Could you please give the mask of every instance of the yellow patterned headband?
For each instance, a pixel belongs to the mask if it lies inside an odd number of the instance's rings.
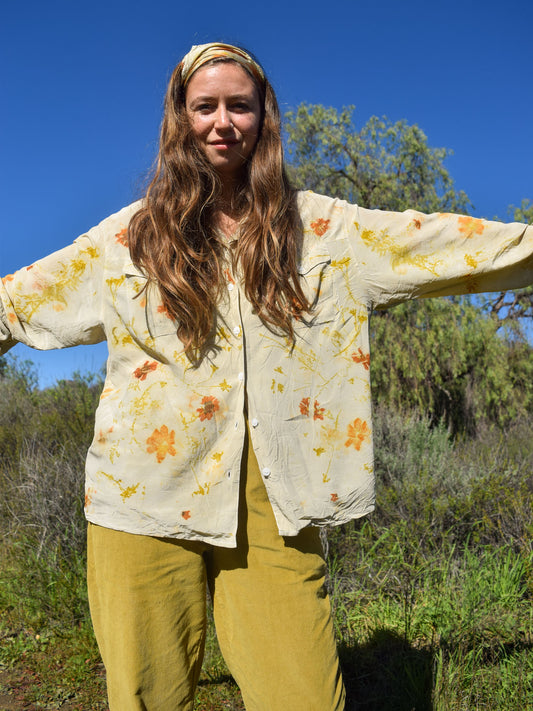
[[[231,45],[220,43],[210,43],[208,44],[193,46],[183,59],[183,65],[181,74],[184,87],[188,83],[193,73],[203,65],[211,60],[221,58],[229,58],[243,66],[262,86],[265,80],[264,72],[257,62],[245,51],[240,48]]]

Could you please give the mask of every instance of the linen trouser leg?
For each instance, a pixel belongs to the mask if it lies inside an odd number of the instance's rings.
[[[243,458],[241,495],[240,499],[238,545],[236,549],[213,548],[208,557],[208,577],[211,589],[218,640],[226,662],[241,690],[247,711],[339,711],[344,709],[345,697],[335,640],[329,599],[325,589],[325,566],[318,528],[305,528],[297,537],[280,537],[252,447],[248,447]]]
[[[88,586],[92,621],[107,674],[108,696],[111,711],[189,711],[193,709],[195,687],[199,676],[204,650],[206,615],[206,580],[203,554],[207,545],[131,534],[88,524]]]

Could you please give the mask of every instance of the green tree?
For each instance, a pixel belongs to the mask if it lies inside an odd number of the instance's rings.
[[[24,450],[37,443],[52,456],[61,451],[75,451],[88,448],[92,439],[94,427],[94,416],[103,384],[101,374],[83,375],[75,373],[70,380],[60,380],[52,386],[42,390],[38,388],[38,378],[34,365],[29,361],[22,361],[8,354],[4,361],[4,369],[0,373],[0,395],[2,402],[0,413],[0,467],[16,467]]]
[[[0,469],[16,461],[24,443],[32,429],[36,411],[35,401],[37,393],[38,376],[33,363],[27,360],[22,361],[12,356],[2,357],[0,373],[0,396],[2,404],[0,411]]]
[[[443,211],[466,212],[471,203],[465,193],[456,191],[443,161],[452,153],[446,149],[429,147],[425,133],[416,125],[408,125],[404,120],[393,123],[385,117],[373,117],[358,131],[354,121],[354,107],[348,106],[340,110],[320,105],[301,104],[297,109],[286,114],[286,133],[291,177],[296,186],[342,198],[365,207],[399,211],[411,208],[426,212]]]
[[[85,375],[75,371],[69,380],[58,380],[54,386],[39,391],[35,400],[40,414],[34,425],[34,432],[39,440],[47,443],[48,450],[52,453],[61,449],[87,449],[91,443],[94,432],[94,416],[103,386],[103,380],[101,374],[93,374]]]
[[[515,337],[512,331],[501,332],[500,325],[468,297],[456,297],[449,299],[428,299],[420,302],[409,301],[397,306],[389,312],[375,312],[371,323],[372,349],[372,378],[375,403],[400,412],[414,410],[424,413],[435,423],[443,422],[455,433],[463,430],[473,435],[479,422],[487,419],[501,427],[507,426],[512,420],[533,410],[533,368],[532,349],[525,339]]]
[[[533,318],[533,286],[516,291],[504,291],[498,294],[496,297],[487,299],[487,303],[493,316],[503,321],[519,323],[525,319],[529,319]],[[533,224],[533,202],[529,200],[523,199],[520,207],[510,206],[509,212],[514,221]]]
[[[510,206],[509,210],[513,217],[515,221],[521,222],[529,224],[533,224],[533,201],[523,199],[520,207]]]

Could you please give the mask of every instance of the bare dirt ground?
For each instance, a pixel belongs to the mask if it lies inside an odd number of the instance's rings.
[[[31,682],[29,678],[17,671],[0,671],[0,711],[33,711],[37,711],[38,707],[33,704],[28,704],[23,701],[24,688],[28,686]]]

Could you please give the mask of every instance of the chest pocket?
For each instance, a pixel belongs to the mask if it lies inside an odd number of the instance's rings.
[[[154,339],[164,336],[176,336],[177,324],[168,316],[161,299],[157,285],[148,282],[148,278],[130,262],[125,267],[125,280],[126,306],[128,314],[128,324],[137,337]]]
[[[312,308],[311,313],[303,318],[299,323],[304,327],[311,327],[333,321],[338,315],[338,303],[331,264],[332,260],[328,251],[322,245],[321,249],[308,253],[302,260],[298,268],[302,288]]]

